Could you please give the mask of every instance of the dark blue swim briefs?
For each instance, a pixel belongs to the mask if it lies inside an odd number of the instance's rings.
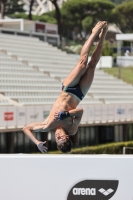
[[[76,95],[81,101],[84,97],[84,95],[83,95],[81,90],[79,84],[76,85],[72,87],[64,86],[62,86],[62,91],[68,92],[73,94]]]

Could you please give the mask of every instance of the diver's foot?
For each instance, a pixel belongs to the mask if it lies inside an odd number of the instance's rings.
[[[98,35],[105,26],[107,26],[107,22],[105,21],[99,21],[92,30],[92,34],[93,33],[96,35]]]
[[[105,37],[108,30],[108,26],[107,23],[101,31],[99,35],[100,40],[103,36],[103,39]]]

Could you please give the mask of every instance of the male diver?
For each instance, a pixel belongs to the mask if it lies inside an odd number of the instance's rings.
[[[92,83],[96,66],[100,58],[102,50],[103,43],[108,29],[107,22],[105,21],[99,21],[92,30],[92,32],[90,36],[83,46],[80,54],[80,58],[77,64],[70,73],[67,78],[64,79],[60,96],[58,97],[53,106],[47,119],[43,122],[38,122],[32,123],[28,125],[23,128],[23,132],[36,144],[38,148],[42,153],[47,152],[47,148],[44,144],[47,142],[38,141],[35,137],[33,133],[36,132],[53,132],[55,135],[55,139],[57,143],[57,148],[65,153],[71,151],[71,144],[73,136],[75,135],[78,129],[83,113],[83,108],[77,108],[78,105],[82,100],[88,91]],[[88,58],[90,50],[97,35],[99,35],[99,41],[93,53],[92,54],[91,59],[88,63]]]

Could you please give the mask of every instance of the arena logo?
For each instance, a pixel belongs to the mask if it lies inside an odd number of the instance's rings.
[[[83,181],[82,181],[73,186],[68,195],[67,200],[90,200],[97,200],[101,199],[104,200],[108,200],[115,194],[118,187],[119,180],[85,180]]]
[[[73,188],[73,195],[96,195],[96,188]]]

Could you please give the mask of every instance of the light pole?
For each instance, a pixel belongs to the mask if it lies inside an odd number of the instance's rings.
[[[117,57],[118,71],[118,78],[121,78],[121,66],[120,68],[121,62],[121,58],[120,60],[121,52],[121,42],[119,39],[117,42]],[[119,59],[119,64],[118,62]]]

